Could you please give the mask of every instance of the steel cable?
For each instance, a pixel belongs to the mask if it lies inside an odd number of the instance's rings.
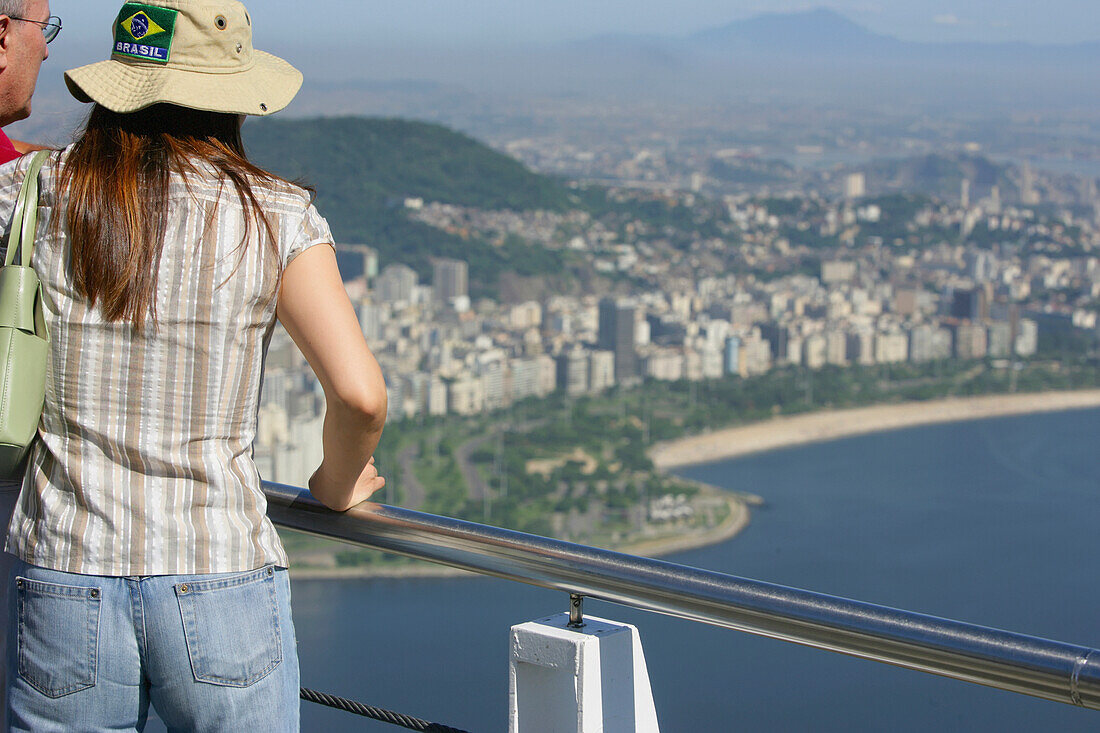
[[[469,733],[460,729],[422,720],[405,715],[366,705],[361,703],[305,688],[300,688],[300,699],[405,728],[428,733]]]

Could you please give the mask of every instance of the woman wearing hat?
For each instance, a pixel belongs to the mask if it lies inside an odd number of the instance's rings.
[[[150,702],[171,730],[295,730],[298,726],[298,670],[284,550],[270,521],[251,453],[266,346],[277,317],[299,345],[323,385],[328,405],[324,428],[324,460],[309,483],[312,493],[339,511],[366,499],[384,484],[372,461],[386,411],[385,382],[364,340],[337,271],[331,233],[305,191],[247,162],[239,133],[242,115],[270,115],[289,104],[303,78],[290,64],[252,48],[251,18],[236,0],[157,0],[125,4],[113,23],[112,59],[66,73],[71,92],[94,107],[77,142],[49,159],[41,173],[40,226],[32,263],[41,280],[50,347],[45,409],[9,534],[8,549],[20,559],[10,584],[7,725],[14,730],[142,730]],[[0,168],[0,221],[8,221],[27,159]]]

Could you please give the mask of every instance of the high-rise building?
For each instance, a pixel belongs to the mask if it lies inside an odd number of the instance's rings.
[[[475,373],[482,382],[483,408],[487,410],[493,410],[505,407],[511,403],[511,395],[508,390],[509,382],[505,360],[502,353],[487,352],[479,355],[475,361]]]
[[[802,354],[804,365],[811,369],[818,369],[824,366],[827,362],[828,344],[827,337],[823,334],[812,334],[805,339]]]
[[[790,356],[790,349],[791,335],[790,330],[786,325],[777,323],[766,323],[760,325],[760,332],[763,339],[769,343],[772,356],[776,363],[786,363]]]
[[[484,394],[481,380],[467,373],[462,375],[450,384],[448,392],[448,412],[466,416],[480,413],[484,406]]]
[[[343,279],[348,281],[360,278],[371,280],[379,275],[379,253],[371,247],[361,244],[339,244],[335,245],[338,265]]]
[[[685,321],[670,314],[659,315],[651,314],[646,316],[645,321],[649,327],[649,337],[646,341],[663,346],[683,346],[687,333],[687,326]]]
[[[403,419],[406,415],[404,410],[405,390],[406,386],[401,379],[392,379],[387,382],[387,412],[386,421],[387,423]]]
[[[1024,357],[1029,357],[1036,354],[1038,343],[1038,326],[1035,320],[1028,319],[1020,319],[1017,326],[1017,331],[1015,339],[1015,351],[1017,355]]]
[[[998,321],[990,324],[988,328],[987,343],[987,352],[988,356],[996,358],[1004,358],[1010,356],[1012,351],[1012,325],[1006,321]]]
[[[407,266],[400,264],[392,264],[385,267],[376,282],[376,289],[380,299],[384,302],[411,302],[418,283],[418,278],[416,272]]]
[[[874,332],[869,329],[860,329],[846,334],[847,344],[846,357],[848,361],[864,365],[874,365]]]
[[[598,345],[601,350],[612,351],[615,355],[615,380],[619,383],[628,382],[638,375],[637,358],[635,349],[636,307],[632,301],[603,298],[599,304]]]
[[[557,360],[558,370],[558,386],[565,391],[568,396],[575,396],[584,394],[588,391],[589,383],[589,361],[586,353],[579,349],[566,352],[560,355]]]
[[[532,357],[513,360],[512,365],[512,393],[513,399],[518,401],[527,398],[539,395],[539,365],[537,359]]]
[[[856,172],[847,175],[845,179],[845,197],[849,199],[856,199],[861,198],[866,195],[866,178],[864,173],[860,172]]]
[[[1021,189],[1021,201],[1024,205],[1033,206],[1037,205],[1041,203],[1041,196],[1035,188],[1035,176],[1029,165],[1025,161],[1021,173],[1022,178]]]
[[[423,414],[427,411],[431,377],[430,373],[418,371],[401,378],[405,385],[405,411],[407,416],[411,417]]]
[[[511,307],[509,314],[509,324],[513,329],[520,330],[541,327],[543,316],[542,306],[536,301],[530,301]]]
[[[433,282],[434,294],[437,301],[449,305],[459,298],[468,297],[468,266],[466,262],[460,260],[444,259],[433,260]]]
[[[965,259],[967,267],[967,275],[972,279],[979,283],[985,283],[995,279],[997,272],[997,261],[996,257],[993,253],[983,250],[975,250],[967,252]]]
[[[999,186],[994,185],[991,190],[988,205],[989,213],[996,214],[1001,213],[1002,207],[1001,195]]]
[[[683,355],[680,351],[669,348],[656,347],[647,352],[642,362],[642,367],[646,376],[652,379],[663,381],[677,381],[684,378],[684,360]]]
[[[909,359],[914,362],[923,362],[950,359],[953,352],[954,337],[953,333],[949,328],[936,326],[928,324],[923,324],[911,329],[909,340]]]
[[[989,301],[987,290],[981,287],[966,289],[954,290],[950,312],[950,315],[956,318],[974,320],[983,320],[989,317]]]
[[[446,383],[442,381],[439,377],[433,377],[428,387],[427,404],[427,411],[429,415],[436,416],[446,415],[448,407],[448,392]]]
[[[845,366],[848,364],[847,346],[847,334],[842,330],[834,328],[826,331],[826,357],[827,363],[834,365]]]
[[[556,378],[556,363],[554,359],[546,353],[535,357],[538,371],[537,382],[538,396],[543,397],[553,393],[557,387]]]
[[[909,337],[900,331],[876,332],[874,343],[874,361],[879,364],[898,363],[905,362],[909,357]]]
[[[726,339],[724,354],[724,370],[726,374],[739,374],[741,358],[740,354],[742,342],[741,338],[737,336],[731,336]]]
[[[359,308],[359,320],[362,331],[369,344],[373,344],[382,338],[383,327],[386,317],[382,306],[369,302],[362,302]]]
[[[613,353],[608,351],[591,351],[589,355],[589,366],[588,370],[589,384],[589,392],[598,393],[614,386],[614,367],[615,361]]]
[[[690,381],[701,381],[703,378],[703,360],[700,352],[691,348],[685,348],[682,360],[683,361],[682,372],[684,378]]]
[[[770,343],[761,337],[758,329],[744,339],[739,354],[740,363],[738,372],[743,378],[766,373],[774,363]]]
[[[935,339],[936,327],[929,324],[921,324],[911,330],[909,336],[909,359],[914,362],[923,362],[930,361],[940,358],[946,358],[950,356],[950,340],[948,347],[948,353],[942,357],[938,356],[935,346]]]
[[[723,354],[721,349],[713,346],[706,346],[701,350],[702,366],[702,375],[704,379],[718,379],[722,377],[724,364]]]
[[[958,359],[966,360],[983,358],[987,355],[988,345],[986,328],[980,324],[964,321],[957,324],[954,329],[955,355]]]

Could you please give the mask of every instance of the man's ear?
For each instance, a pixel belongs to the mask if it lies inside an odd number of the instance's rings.
[[[0,72],[7,68],[7,56],[9,49],[10,40],[11,20],[7,15],[0,15]]]

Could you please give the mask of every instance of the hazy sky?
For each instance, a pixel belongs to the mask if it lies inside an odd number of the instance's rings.
[[[1061,43],[1100,40],[1100,2],[1096,0],[880,0],[828,0],[808,3],[797,0],[662,0],[387,0],[253,0],[247,4],[254,20],[259,46],[275,49],[289,45],[346,45],[355,40],[375,46],[513,41],[558,41],[616,32],[678,34],[721,25],[763,12],[797,10],[825,5],[878,32],[913,40],[1022,40],[1040,43]],[[84,46],[99,38],[105,50],[109,44],[108,28],[122,2],[107,0],[51,0],[52,11],[64,19],[64,32],[56,43]]]

